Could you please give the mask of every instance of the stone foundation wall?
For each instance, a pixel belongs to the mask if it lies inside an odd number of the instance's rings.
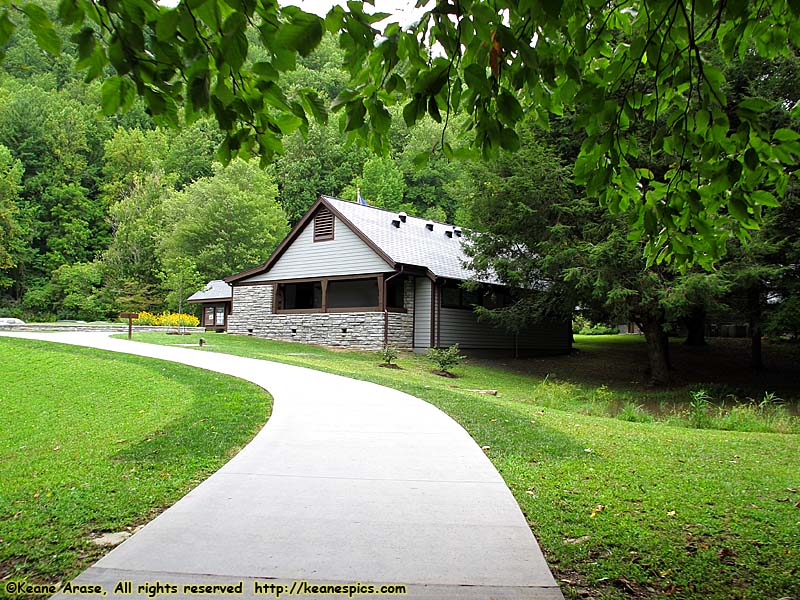
[[[380,349],[384,341],[384,312],[272,314],[272,301],[273,287],[269,285],[234,286],[232,311],[228,319],[228,333],[251,335],[266,338],[317,344],[326,346],[373,350]],[[413,284],[407,280],[404,291],[408,313],[389,313],[389,343],[401,349],[410,349],[412,345],[413,319],[411,312],[413,305]]]

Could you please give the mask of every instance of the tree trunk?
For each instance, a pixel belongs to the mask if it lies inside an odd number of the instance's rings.
[[[704,307],[696,307],[691,312],[686,322],[688,331],[685,345],[690,346],[706,346],[705,336],[706,316],[706,312]]]
[[[749,325],[751,340],[751,367],[755,370],[760,370],[764,368],[762,352],[761,335],[761,307],[759,286],[756,284],[748,289],[748,303]]]
[[[670,381],[669,346],[668,338],[663,330],[663,323],[657,319],[645,321],[640,324],[640,328],[644,334],[646,343],[650,370],[650,384],[657,386],[669,385]]]

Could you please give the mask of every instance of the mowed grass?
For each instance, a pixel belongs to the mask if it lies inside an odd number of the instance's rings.
[[[567,598],[696,598],[711,599],[800,598],[800,437],[795,435],[696,430],[662,423],[635,423],[551,408],[538,401],[544,377],[523,371],[537,362],[473,361],[453,369],[460,377],[448,380],[431,373],[432,366],[421,356],[402,354],[399,370],[378,368],[378,353],[329,350],[313,346],[220,334],[204,334],[206,349],[305,366],[367,380],[400,389],[431,402],[456,419],[484,449],[503,476],[525,514]],[[148,333],[136,335],[137,340],[166,344],[196,344],[199,336],[172,336]],[[575,381],[575,389],[589,393],[598,380]],[[628,386],[627,392],[644,398],[650,393]],[[497,389],[497,397],[469,390]],[[560,378],[569,371],[560,367]]]
[[[0,580],[25,578],[33,582],[49,583],[69,579],[109,550],[93,545],[89,538],[100,533],[129,530],[152,519],[221,466],[255,435],[268,418],[272,400],[264,390],[244,381],[173,363],[44,342],[0,337],[0,563]]]

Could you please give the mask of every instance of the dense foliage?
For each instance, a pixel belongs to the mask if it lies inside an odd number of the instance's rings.
[[[521,142],[516,128],[527,113],[545,128],[554,116],[573,115],[571,130],[582,139],[575,162],[574,179],[613,213],[625,214],[633,237],[642,241],[648,264],[667,262],[709,268],[724,255],[729,234],[743,241],[763,222],[763,213],[784,194],[800,153],[800,133],[786,120],[776,123],[775,112],[789,107],[796,118],[800,108],[787,96],[769,100],[731,96],[729,65],[753,57],[768,62],[793,57],[800,34],[800,5],[794,0],[715,2],[696,0],[534,0],[522,3],[505,0],[420,1],[420,20],[405,28],[382,13],[370,14],[358,0],[331,7],[325,19],[273,0],[206,0],[173,3],[60,0],[57,12],[32,2],[19,6],[3,0],[9,8],[0,13],[0,45],[16,30],[10,9],[19,8],[39,47],[56,57],[65,42],[53,25],[54,18],[68,28],[78,53],[77,65],[90,80],[103,78],[100,99],[105,114],[132,108],[138,95],[158,121],[174,126],[211,115],[225,134],[219,150],[224,162],[237,155],[261,154],[263,165],[283,150],[285,137],[295,131],[307,133],[312,120],[325,124],[328,118],[326,94],[347,80],[330,107],[341,112],[342,131],[386,155],[389,151],[394,107],[400,106],[407,125],[428,117],[445,124],[462,114],[468,135],[455,146],[442,138],[440,148],[449,156],[471,151],[490,157],[499,149],[516,150]],[[338,35],[350,76],[323,84],[314,76],[298,82],[291,72],[322,43],[326,31]],[[307,72],[323,72],[313,62]]]
[[[146,42],[127,37],[123,16],[152,23],[151,14],[134,15],[127,4],[99,5],[95,15],[73,11],[83,3],[67,1],[4,14],[0,103],[0,301],[6,314],[28,318],[100,319],[124,310],[173,310],[205,282],[260,263],[321,193],[356,200],[357,189],[371,204],[477,230],[472,253],[478,271],[492,271],[517,289],[514,305],[480,314],[513,331],[536,319],[567,316],[576,307],[593,322],[636,322],[648,337],[653,382],[669,380],[668,332],[687,326],[691,343],[702,343],[707,318],[727,317],[749,324],[754,343],[754,366],[760,366],[760,333],[798,336],[798,195],[793,166],[779,167],[793,157],[800,99],[798,50],[775,51],[784,23],[771,30],[771,40],[731,52],[732,22],[754,34],[749,4],[701,17],[709,8],[696,6],[703,30],[687,31],[679,3],[669,4],[661,33],[622,5],[593,7],[585,55],[561,65],[548,38],[535,46],[550,95],[520,79],[532,58],[520,44],[530,27],[520,22],[514,43],[507,29],[517,16],[511,6],[508,22],[496,23],[482,2],[440,7],[411,29],[390,28],[363,72],[358,61],[375,38],[375,17],[361,13],[357,2],[346,13],[334,8],[324,26],[345,31],[338,39],[322,31],[322,21],[294,8],[267,7],[279,19],[267,27],[261,2],[250,24],[216,1],[158,8],[157,34],[149,41],[175,70],[153,71],[141,53],[119,56],[120,50]],[[653,124],[647,120],[657,94],[650,62],[623,69],[647,30],[674,54],[678,40],[697,41],[680,85],[668,93]],[[465,37],[425,63],[410,55],[424,52],[410,34],[426,29],[440,42],[453,34],[452,26]],[[199,42],[203,56],[187,74],[188,88],[166,86]],[[586,122],[614,105],[620,108],[615,124]],[[475,47],[485,27],[478,17],[495,26],[494,45]],[[542,33],[565,15],[566,3],[542,21]],[[260,169],[249,155],[255,147],[273,163]],[[463,160],[469,147],[483,149],[484,161]],[[612,87],[600,91],[601,73],[619,75]],[[675,54],[660,89],[675,83]],[[263,112],[247,120],[257,88]],[[170,35],[191,43],[170,55]],[[683,140],[697,152],[674,162]],[[325,105],[344,110],[337,122],[326,119]],[[605,97],[602,107],[568,100]],[[668,201],[661,195],[665,176],[674,189]],[[693,261],[716,265],[711,273],[688,265]],[[223,23],[223,40],[205,20]],[[242,80],[229,79],[226,68],[245,72]],[[630,196],[630,170],[641,196]],[[386,76],[379,90],[371,79],[378,72]],[[730,193],[722,203],[716,195],[720,185]],[[352,141],[365,136],[375,151]],[[363,40],[350,39],[361,23]],[[751,148],[737,147],[746,132]],[[95,23],[74,33],[86,17]],[[726,163],[713,153],[725,146]],[[475,65],[487,60],[481,80]],[[672,253],[683,257],[678,261],[659,260]],[[652,40],[639,49],[650,55]],[[728,128],[718,124],[723,109]],[[619,50],[607,55],[614,39]]]

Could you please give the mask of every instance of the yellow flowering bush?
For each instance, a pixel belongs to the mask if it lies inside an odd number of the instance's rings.
[[[185,326],[190,327],[195,327],[199,325],[199,319],[192,315],[181,313],[172,313],[165,311],[160,314],[155,314],[145,311],[138,313],[139,317],[133,320],[133,324],[138,325],[145,325],[171,327]]]

